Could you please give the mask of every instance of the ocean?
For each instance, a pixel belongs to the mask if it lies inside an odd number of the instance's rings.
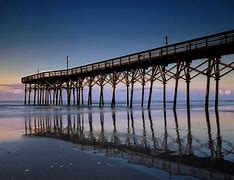
[[[28,163],[32,169],[35,167],[42,168],[40,164],[31,163],[30,158],[33,153],[37,152],[43,156],[44,149],[40,149],[40,146],[35,149],[37,143],[41,144],[45,143],[45,147],[55,152],[57,145],[51,146],[56,142],[65,147],[67,142],[71,145],[66,150],[62,151],[64,162],[68,157],[64,156],[72,150],[90,154],[96,158],[103,157],[97,162],[96,166],[100,166],[101,160],[106,159],[114,162],[118,164],[116,169],[123,173],[122,166],[129,167],[134,170],[133,174],[140,172],[142,176],[147,175],[146,179],[184,179],[203,178],[213,179],[234,178],[234,101],[219,101],[219,111],[214,111],[214,102],[211,102],[208,112],[204,110],[204,101],[191,101],[191,108],[187,110],[185,102],[179,101],[175,112],[172,107],[172,102],[168,102],[166,111],[162,107],[162,102],[157,101],[153,102],[150,111],[146,108],[140,108],[139,102],[135,101],[133,109],[127,108],[125,104],[120,102],[112,109],[108,103],[100,109],[95,102],[93,107],[61,106],[24,106],[22,101],[18,101],[12,102],[0,101],[0,158],[4,159],[5,165],[0,162],[0,177],[7,179],[19,177],[23,179],[30,179],[35,173],[29,174],[29,167],[18,173],[15,163],[19,162],[21,166]],[[5,156],[10,154],[14,156],[14,153],[24,154],[24,158],[9,161]],[[53,153],[51,153],[49,158],[41,162],[43,164],[53,159]],[[73,168],[71,175],[75,180],[78,174]],[[91,177],[83,175],[83,179],[96,179],[95,176]],[[103,167],[105,178],[111,176]],[[39,173],[38,179],[43,179],[45,176]],[[123,179],[128,178],[128,173],[123,174]],[[20,149],[26,148],[27,156]],[[50,178],[50,171],[46,171],[49,176],[44,179]],[[67,178],[64,173],[59,176]],[[76,154],[71,154],[74,159]],[[26,158],[28,161],[24,162]],[[8,164],[7,168],[4,166]]]

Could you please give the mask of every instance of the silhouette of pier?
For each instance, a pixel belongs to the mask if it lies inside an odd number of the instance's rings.
[[[69,107],[72,103],[75,105],[80,106],[84,105],[84,88],[88,87],[87,105],[91,106],[93,102],[92,91],[94,85],[100,86],[99,105],[101,108],[104,104],[104,94],[103,92],[104,86],[108,84],[112,86],[112,92],[111,105],[113,108],[116,104],[116,86],[120,83],[126,84],[126,103],[128,107],[133,108],[134,83],[138,82],[142,85],[141,102],[141,107],[144,107],[145,97],[145,86],[149,84],[149,90],[147,108],[150,108],[153,88],[155,81],[162,83],[163,93],[162,99],[164,108],[166,107],[166,85],[169,80],[175,80],[173,105],[175,110],[177,103],[177,96],[179,80],[186,81],[186,89],[187,107],[190,108],[190,82],[199,75],[205,76],[207,80],[206,84],[205,107],[207,109],[209,105],[210,83],[210,79],[215,79],[215,108],[218,108],[219,81],[222,77],[234,70],[234,61],[228,64],[222,61],[222,56],[227,55],[234,54],[234,30],[224,32],[177,43],[168,45],[123,56],[95,63],[69,69],[53,71],[43,72],[24,77],[20,80],[25,84],[25,94],[24,103],[30,105],[61,105],[64,103],[63,96],[63,91],[67,93],[66,103]],[[196,66],[190,66],[193,60],[203,60]]]

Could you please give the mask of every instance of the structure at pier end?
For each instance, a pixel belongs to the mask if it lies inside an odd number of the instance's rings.
[[[153,88],[155,81],[162,83],[163,89],[163,95],[162,97],[164,109],[166,106],[166,87],[168,80],[174,80],[175,84],[174,89],[174,93],[173,108],[176,109],[177,101],[177,96],[179,80],[186,81],[186,89],[187,107],[190,108],[190,82],[199,75],[205,76],[207,80],[206,84],[205,107],[207,110],[209,105],[210,83],[211,78],[215,80],[215,108],[218,108],[219,81],[222,77],[234,70],[234,61],[227,63],[222,62],[222,56],[227,55],[234,54],[234,30],[224,32],[194,39],[139,52],[111,59],[69,69],[53,71],[43,72],[23,77],[21,81],[25,84],[25,94],[24,101],[25,105],[63,105],[63,90],[67,93],[66,103],[69,107],[72,104],[79,106],[84,105],[84,95],[83,91],[84,87],[88,87],[88,94],[87,105],[92,106],[92,89],[94,85],[98,85],[100,89],[99,105],[101,108],[104,104],[104,95],[103,90],[106,84],[112,85],[112,93],[111,106],[114,107],[116,103],[116,87],[118,83],[124,83],[126,86],[126,103],[128,107],[132,108],[133,104],[134,85],[137,81],[142,85],[141,98],[141,107],[143,107],[146,99],[145,90],[146,85],[149,85],[147,108],[150,108]],[[192,61],[199,60],[203,59],[195,66],[191,66]]]

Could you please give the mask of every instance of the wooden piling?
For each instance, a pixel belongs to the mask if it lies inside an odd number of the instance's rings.
[[[144,105],[144,93],[145,79],[145,68],[143,68],[142,73],[142,92],[141,103],[141,107],[145,106]]]
[[[155,70],[156,72],[156,67],[152,67],[152,71],[151,69],[152,73],[150,79],[150,87],[149,91],[148,104],[147,108],[149,109],[151,105],[152,92],[153,88],[154,76]]]
[[[131,77],[131,88],[130,101],[130,108],[132,108],[133,104],[133,94],[134,90],[135,76],[135,72],[136,71],[132,70]]]
[[[103,84],[100,84],[100,94],[99,103],[99,107],[102,107],[104,103],[103,100]]]
[[[80,96],[79,98],[79,85],[77,81],[76,86],[76,100],[77,106],[81,105],[79,103]]]
[[[112,96],[111,107],[115,107],[115,93],[116,85],[114,83],[112,86]]]
[[[186,100],[187,104],[186,102],[187,105],[187,109],[190,109],[190,71],[189,73],[190,69],[190,62],[188,61],[186,61],[185,71],[186,81],[186,95],[187,99],[186,97],[187,101]]]
[[[28,105],[30,105],[31,99],[30,101],[31,95],[31,84],[29,84],[29,88],[28,99]]]
[[[60,86],[59,91],[59,105],[60,105],[64,104],[62,102],[62,90]]]
[[[129,107],[129,72],[127,71],[125,75],[126,89],[127,89],[126,93],[127,107]]]
[[[104,96],[103,92],[104,82],[105,78],[104,80],[105,76],[102,74],[101,73],[99,81],[100,91],[99,106],[100,107],[102,107],[104,104]]]
[[[56,94],[55,99],[55,104],[58,105],[59,103],[58,104],[59,92],[58,87],[56,87],[56,92],[55,90]]]
[[[177,103],[177,99],[178,85],[179,77],[180,73],[179,69],[180,71],[180,64],[178,61],[176,67],[175,82],[175,86],[174,95],[173,108],[175,111]]]
[[[52,91],[53,90],[49,89],[49,101],[50,99],[49,105],[52,105],[52,93],[51,95]]]
[[[77,105],[80,106],[81,102],[81,88],[79,84],[78,89],[78,99],[77,97],[78,102]]]
[[[164,111],[166,108],[166,81],[165,72],[166,74],[165,70],[165,66],[164,64],[162,68],[162,72],[163,86],[163,105]]]
[[[41,104],[40,103],[39,99],[40,101],[40,85],[38,85],[37,88],[37,105]]]
[[[39,105],[42,105],[42,87],[40,85],[40,89],[38,90],[40,90],[39,97]]]
[[[53,90],[53,98],[52,105],[56,105],[55,104],[56,91],[54,88]]]
[[[84,104],[84,100],[83,87],[81,87],[81,100],[83,106]]]
[[[93,79],[91,76],[89,79],[88,88],[89,86],[88,97],[88,106],[92,105],[92,83]]]
[[[70,106],[71,100],[71,95],[70,88],[70,84],[71,83],[67,82],[67,105]]]
[[[24,93],[25,91],[24,98],[24,105],[26,105],[27,97],[27,84],[25,84],[25,88]]]
[[[115,101],[116,103],[115,98],[115,93],[117,81],[117,76],[116,72],[113,72],[112,76],[109,78],[111,78],[112,88],[112,94],[111,107],[115,107]]]
[[[212,69],[211,63],[211,59],[208,59],[208,65],[206,74],[207,78],[206,88],[205,103],[205,109],[208,110],[209,102],[209,98],[210,84],[210,76]]]
[[[42,96],[41,101],[42,99],[41,105],[44,105],[44,87],[42,87]]]
[[[35,107],[36,101],[36,84],[34,84],[34,97],[33,104]]]
[[[77,104],[76,103],[75,96],[75,89],[74,84],[72,88],[73,92],[73,105]]]
[[[215,65],[215,83],[216,81],[215,88],[215,108],[217,111],[218,107],[219,93],[219,85],[220,75],[219,68],[220,58],[218,57],[219,58],[215,58],[215,62],[216,60]]]
[[[46,106],[47,105],[48,97],[48,92],[47,88],[43,91],[45,92],[44,101],[44,105]]]

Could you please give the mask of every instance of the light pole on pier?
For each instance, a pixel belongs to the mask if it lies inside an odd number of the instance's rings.
[[[166,47],[168,44],[168,36],[166,34],[165,39]]]
[[[66,60],[67,58],[67,74],[68,76],[68,72],[69,62],[69,57],[67,56]]]
[[[168,36],[166,34],[165,38],[166,48],[166,54],[168,54],[168,46],[167,48],[168,44]]]

